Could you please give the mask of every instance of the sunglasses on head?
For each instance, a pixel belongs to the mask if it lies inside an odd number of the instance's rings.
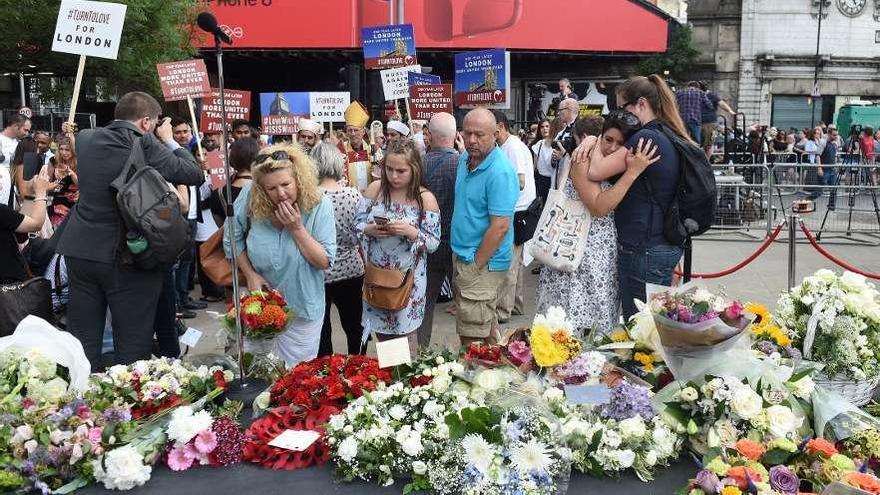
[[[271,158],[274,161],[287,160],[291,160],[287,152],[282,150],[278,150],[270,154],[262,154],[258,155],[254,161],[255,164],[258,165],[266,161]]]
[[[632,113],[627,111],[617,110],[612,112],[608,116],[608,118],[622,121],[624,123],[629,126],[639,126],[640,122],[638,118]]]

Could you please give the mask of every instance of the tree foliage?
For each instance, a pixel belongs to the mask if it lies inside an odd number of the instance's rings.
[[[117,60],[88,58],[85,71],[85,78],[101,77],[101,86],[114,93],[136,90],[159,93],[159,85],[155,64],[165,62],[192,58],[196,51],[192,43],[197,35],[194,21],[199,9],[199,0],[112,0],[128,6]],[[53,52],[51,46],[61,0],[0,0],[0,72],[23,72],[27,73],[50,72],[62,77],[61,92],[70,95],[79,59],[76,55]],[[44,96],[49,88],[43,88]]]
[[[667,51],[644,59],[639,63],[638,71],[642,75],[658,74],[663,75],[664,71],[669,71],[669,77],[674,80],[683,81],[690,79],[689,74],[699,53],[693,42],[692,31],[691,27],[674,24],[671,29],[669,44]]]

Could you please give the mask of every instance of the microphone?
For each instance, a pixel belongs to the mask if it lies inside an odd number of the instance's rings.
[[[216,18],[211,12],[202,12],[197,17],[197,23],[200,29],[204,31],[212,34],[222,41],[228,44],[232,43],[231,39],[227,33],[220,28]]]

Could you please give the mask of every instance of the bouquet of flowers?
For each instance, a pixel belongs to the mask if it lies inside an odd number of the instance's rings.
[[[797,348],[793,347],[793,339],[788,330],[778,325],[774,317],[766,306],[755,303],[746,303],[744,312],[756,316],[750,327],[753,344],[753,348],[766,356],[774,358],[785,358],[797,361],[801,361],[802,353]]]
[[[292,470],[326,463],[331,455],[326,440],[325,425],[332,415],[339,413],[339,409],[331,405],[324,404],[316,408],[304,407],[294,405],[275,407],[251,424],[246,433],[246,442],[244,448],[244,460],[275,470]],[[287,430],[314,431],[319,435],[317,440],[302,451],[295,451],[269,445],[272,441]]]
[[[0,459],[7,469],[0,471],[0,491],[6,493],[35,490],[44,493],[59,491],[64,487],[70,490],[86,485],[91,473],[90,463],[115,441],[117,432],[120,436],[134,427],[127,409],[109,409],[102,412],[94,410],[83,399],[63,399],[56,402],[43,401],[39,404],[25,397],[8,402],[0,418]]]
[[[244,436],[233,418],[224,415],[214,419],[207,410],[195,412],[190,406],[183,406],[174,410],[167,428],[168,438],[170,442],[165,457],[166,464],[174,471],[184,471],[195,465],[227,466],[240,463],[243,450]]]
[[[246,338],[254,339],[271,339],[284,332],[293,316],[283,295],[277,289],[253,291],[249,294],[243,295],[240,300],[242,329]],[[227,328],[236,329],[236,317],[234,305],[231,305],[225,317]]]
[[[159,358],[151,360],[141,360],[127,366],[117,365],[110,368],[104,373],[92,375],[89,387],[85,395],[88,402],[100,410],[124,406],[129,408],[133,419],[147,419],[173,407],[193,402],[205,396],[215,389],[226,390],[227,382],[232,380],[232,373],[219,367],[202,366],[195,368],[177,359],[167,358]]]
[[[701,366],[713,363],[719,354],[728,354],[738,348],[748,355],[749,341],[740,337],[747,335],[743,331],[750,321],[744,316],[742,303],[711,292],[690,282],[678,288],[650,295],[649,304],[642,309],[653,317],[660,345],[658,351],[676,379],[685,380],[697,377]]]
[[[591,336],[591,341],[597,350],[608,354],[614,364],[640,378],[658,389],[673,380],[662,355],[656,351],[657,339],[657,333],[653,318],[641,311],[632,317],[628,325],[614,330],[611,334],[595,333]]]
[[[717,376],[707,375],[704,381],[673,382],[658,394],[657,401],[661,405],[663,418],[679,431],[688,435],[692,448],[701,454],[712,448],[731,447],[739,438],[746,437],[770,440],[781,438],[795,440],[802,438],[809,429],[800,400],[809,401],[814,387],[808,377],[795,376],[789,383],[781,384],[776,380],[760,378],[753,384],[733,376]]]
[[[612,389],[609,402],[603,405],[571,405],[566,402],[561,391],[556,388],[549,388],[544,394],[544,399],[560,419],[563,444],[572,450],[572,467],[582,472],[597,477],[616,475],[627,469],[633,469],[639,478],[645,481],[653,480],[653,470],[666,465],[679,455],[682,438],[654,412],[651,402],[651,392],[642,386],[621,382]]]
[[[578,356],[582,347],[580,341],[574,337],[571,323],[567,319],[565,311],[558,307],[550,307],[545,315],[537,314],[529,331],[518,331],[509,336],[504,344],[502,352],[504,356],[510,363],[526,372],[531,368],[533,364],[541,368],[551,368],[562,364]]]
[[[850,272],[845,272],[839,276],[832,271],[823,269],[806,278],[789,292],[782,294],[777,303],[777,314],[779,323],[793,333],[794,346],[801,350],[805,358],[824,364],[823,374],[828,377],[861,381],[870,380],[876,383],[880,378],[880,301],[880,294],[863,276]]]
[[[272,353],[276,337],[285,331],[293,316],[283,295],[277,289],[254,291],[241,297],[240,302],[241,313],[240,318],[244,342],[244,374],[272,381],[281,376],[285,368],[284,362]],[[230,305],[228,312],[223,316],[223,323],[233,341],[237,341],[236,324],[237,317],[234,305]]]
[[[759,442],[749,439],[740,439],[733,445],[720,451],[706,463],[704,467],[689,484],[686,493],[690,495],[720,495],[754,493],[773,495],[788,495],[809,492],[819,492],[832,483],[841,483],[873,494],[880,493],[880,479],[869,473],[863,463],[841,452],[830,442],[821,438],[815,438],[798,444],[786,439],[778,439],[771,442]]]
[[[570,466],[568,449],[556,447],[560,442],[558,424],[532,407],[527,405],[507,410],[501,410],[491,407],[469,408],[448,415],[445,420],[450,429],[450,439],[441,456],[428,462],[428,477],[430,486],[439,494],[478,493],[488,494],[519,493],[532,495],[564,493],[567,488]]]
[[[327,404],[341,410],[352,400],[368,392],[376,390],[380,383],[391,381],[391,373],[387,370],[379,369],[377,359],[358,355],[336,355],[320,357],[297,365],[271,385],[269,407],[293,405],[316,409]]]
[[[429,384],[412,387],[400,382],[387,386],[381,384],[377,390],[368,392],[351,402],[345,410],[331,417],[326,426],[327,441],[331,451],[331,457],[337,465],[337,473],[345,480],[360,479],[376,481],[385,486],[393,484],[395,477],[410,478],[414,488],[427,489],[429,461],[440,457],[450,437],[450,429],[445,420],[448,414],[459,412],[463,409],[485,405],[470,395],[470,386],[458,380],[453,386],[453,376],[463,371],[463,366],[457,362],[445,362],[423,372],[433,377]]]
[[[34,349],[22,352],[14,348],[9,348],[0,352],[0,412],[12,408],[18,408],[23,400],[27,404],[40,406],[56,404],[69,395],[69,387],[67,371],[63,366],[58,365],[38,351]]]

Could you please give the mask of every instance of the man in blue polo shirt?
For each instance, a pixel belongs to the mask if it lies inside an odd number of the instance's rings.
[[[480,108],[469,112],[464,119],[463,134],[466,151],[459,158],[455,189],[455,198],[451,229],[451,246],[454,254],[455,298],[458,307],[456,327],[463,345],[478,341],[493,341],[500,337],[496,316],[496,297],[512,259],[513,239],[512,219],[519,192],[519,186],[516,171],[495,142],[496,120],[491,111]]]

